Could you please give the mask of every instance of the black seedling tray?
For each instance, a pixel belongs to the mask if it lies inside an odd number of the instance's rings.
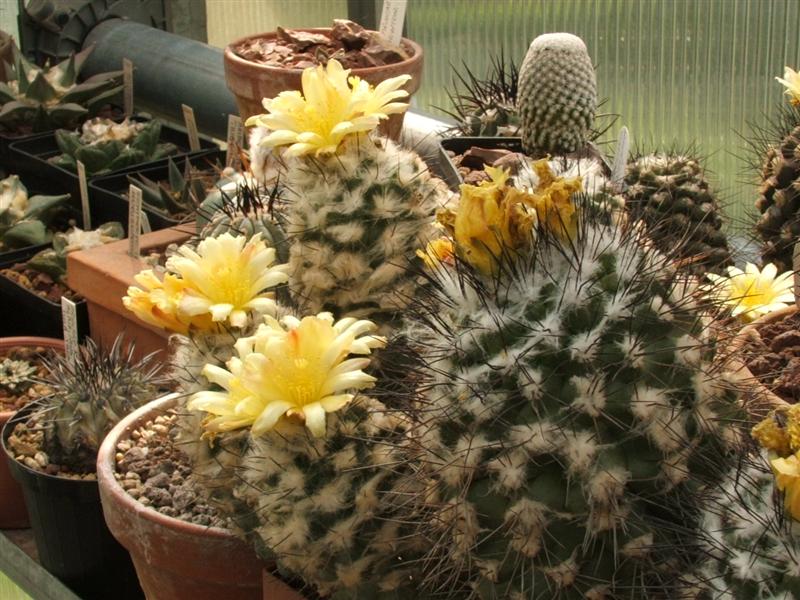
[[[127,232],[128,210],[127,194],[130,184],[128,176],[140,174],[155,182],[168,180],[168,159],[161,160],[113,174],[106,175],[92,179],[89,188],[93,228],[107,221],[121,221]],[[225,153],[218,149],[186,156],[171,158],[183,173],[187,159],[193,167],[201,170],[218,165],[223,166],[225,161]],[[147,215],[150,226],[153,231],[178,225],[180,221],[172,217],[166,212],[144,204],[143,210]],[[95,225],[95,218],[99,219]]]
[[[28,175],[42,180],[42,187],[49,189],[57,189],[72,195],[71,203],[80,208],[80,192],[77,174],[50,163],[49,159],[61,154],[55,139],[55,132],[51,131],[40,135],[11,143],[9,150],[10,161],[17,166],[19,175]],[[172,155],[172,159],[186,155],[193,156],[207,153],[219,149],[217,145],[208,138],[200,137],[201,150],[190,152],[187,132],[162,121],[160,143],[168,142],[178,146],[178,152]],[[115,172],[114,174],[140,170],[160,164],[157,160],[130,166]],[[92,224],[101,223],[92,213]],[[135,120],[142,121],[146,119],[135,116]],[[89,177],[89,182],[96,177]],[[127,221],[127,215],[123,221]]]
[[[513,152],[523,152],[521,138],[507,137],[453,137],[440,140],[439,165],[439,174],[447,183],[450,188],[456,191],[463,182],[462,178],[447,152],[450,151],[456,154],[462,154],[466,152],[472,147],[477,147],[487,149],[504,149]]]

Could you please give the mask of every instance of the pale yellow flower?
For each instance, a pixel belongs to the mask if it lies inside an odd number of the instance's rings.
[[[351,391],[371,387],[376,379],[361,370],[369,364],[369,358],[347,358],[350,354],[367,355],[374,348],[384,347],[385,338],[365,334],[377,328],[371,321],[346,318],[335,322],[330,312],[300,319],[285,316],[280,322],[268,316],[253,336],[239,339],[235,345],[237,355],[227,362],[227,370],[210,364],[205,366],[203,373],[209,381],[222,387],[226,391],[203,391],[193,395],[188,405],[190,409],[211,413],[204,423],[207,433],[213,434],[249,426],[255,436],[272,429],[283,416],[301,418],[315,437],[323,437],[326,431],[326,413],[337,411],[347,405],[355,396]]]
[[[784,93],[790,97],[790,103],[796,106],[800,106],[800,74],[786,65],[783,78],[776,77],[775,79],[787,88]]]
[[[784,506],[793,519],[800,520],[800,460],[797,453],[785,458],[775,458],[770,460],[775,476],[778,490],[784,492]]]
[[[402,75],[384,81],[374,88],[358,77],[348,77],[350,71],[343,68],[337,60],[331,58],[325,66],[310,67],[304,70],[302,76],[302,91],[283,91],[275,99],[264,99],[263,104],[268,113],[254,116],[247,120],[246,126],[261,126],[271,131],[259,144],[266,147],[289,146],[285,153],[289,156],[312,154],[333,154],[347,136],[371,131],[390,115],[404,112],[408,105],[397,100],[407,97],[408,93],[400,88],[410,79],[410,75]]]
[[[192,318],[185,315],[180,315],[178,311],[178,304],[184,290],[183,281],[171,274],[166,274],[162,282],[152,270],[145,270],[136,275],[135,280],[142,287],[130,286],[127,291],[127,295],[122,299],[124,306],[144,322],[169,331],[185,335],[189,333],[190,328],[196,330],[207,331],[215,327],[209,315],[202,315]]]
[[[416,250],[416,255],[423,260],[426,266],[430,269],[435,269],[441,262],[452,263],[455,251],[453,242],[450,238],[442,237],[427,244],[425,250]]]
[[[263,292],[267,289],[288,281],[288,264],[273,265],[276,257],[276,250],[265,245],[258,234],[247,240],[245,236],[236,236],[226,233],[214,238],[207,238],[200,242],[195,252],[188,246],[179,247],[178,254],[168,259],[166,269],[180,276],[186,287],[178,303],[178,313],[192,317],[210,313],[213,322],[226,322],[235,327],[243,327],[247,322],[247,315],[250,310],[260,313],[274,312],[275,304],[271,294]]]
[[[709,291],[709,295],[712,300],[731,308],[732,315],[745,322],[749,322],[763,315],[785,307],[794,302],[792,272],[786,272],[776,277],[777,270],[774,264],[767,264],[761,272],[754,264],[748,263],[743,271],[735,267],[728,267],[728,277],[711,274],[707,274],[713,285]]]
[[[539,184],[533,195],[534,199],[531,205],[536,211],[540,227],[561,238],[567,240],[574,239],[577,234],[578,222],[578,215],[576,207],[572,199],[572,195],[582,191],[582,181],[580,177],[566,179],[555,177],[551,171],[547,158],[533,162],[533,167],[539,178]]]

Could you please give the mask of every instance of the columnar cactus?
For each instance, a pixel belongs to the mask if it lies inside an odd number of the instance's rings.
[[[658,249],[669,254],[679,248],[681,253],[672,255],[684,262],[688,270],[694,274],[700,275],[710,272],[720,274],[732,263],[731,256],[723,226],[720,204],[705,175],[704,169],[698,158],[676,153],[660,153],[638,157],[629,162],[625,178],[627,189],[625,193],[626,208],[634,219],[642,220],[648,229],[648,235]]]
[[[556,179],[521,203],[537,205],[537,226],[527,250],[521,244],[483,245],[495,257],[495,268],[487,269],[466,250],[474,236],[455,233],[455,255],[430,261],[429,288],[412,306],[404,334],[419,353],[416,427],[412,432],[419,454],[421,497],[428,514],[418,530],[431,541],[425,566],[432,591],[445,598],[520,599],[586,598],[670,598],[696,547],[700,497],[695,492],[718,479],[737,434],[727,421],[735,415],[735,389],[714,358],[714,349],[694,299],[692,281],[680,277],[671,261],[643,241],[635,224],[616,225],[594,220],[581,200],[568,209],[559,195],[573,192],[573,183]],[[505,232],[504,215],[516,213],[508,203],[519,195],[506,192],[486,229]]]
[[[531,44],[520,69],[519,77],[518,108],[521,124],[522,143],[526,153],[536,157],[572,153],[584,147],[593,122],[597,101],[596,82],[594,68],[583,41],[576,36],[566,33],[554,33],[537,36]]]

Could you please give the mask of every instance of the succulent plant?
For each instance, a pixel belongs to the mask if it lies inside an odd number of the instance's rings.
[[[95,176],[133,165],[160,159],[177,152],[177,147],[171,143],[159,143],[162,122],[154,120],[145,123],[131,122],[126,119],[120,124],[108,119],[98,118],[83,123],[82,133],[60,130],[56,132],[56,141],[61,154],[51,159],[54,164],[70,171],[77,171],[77,161],[83,162],[87,176]]]
[[[142,189],[144,204],[176,218],[182,218],[195,213],[205,197],[208,184],[210,178],[202,171],[193,167],[190,161],[186,160],[183,172],[170,157],[168,163],[168,179],[160,182],[154,181],[140,173],[127,176],[130,183]]]
[[[406,327],[400,332],[416,352],[417,397],[408,402],[414,445],[408,458],[418,464],[415,473],[423,515],[417,532],[429,541],[422,568],[429,591],[437,597],[548,600],[553,598],[628,599],[673,598],[683,574],[697,557],[702,490],[720,479],[740,436],[733,424],[738,415],[736,386],[717,357],[706,319],[699,312],[693,280],[680,276],[671,260],[643,241],[636,223],[600,220],[588,201],[574,193],[575,181],[555,179],[529,199],[506,190],[494,215],[487,213],[482,228],[498,232],[498,244],[484,243],[496,264],[489,270],[469,250],[477,226],[454,232],[454,255],[427,268],[429,283],[409,308]],[[530,230],[528,246],[521,242],[522,226],[503,224],[504,215],[519,213],[515,201],[537,205],[537,225]],[[518,233],[506,243],[505,230]],[[456,212],[472,210],[470,200]]]
[[[668,152],[640,156],[628,162],[625,178],[625,207],[634,219],[642,221],[647,227],[648,235],[658,249],[673,256],[682,262],[692,274],[702,275],[708,272],[720,274],[733,263],[723,225],[720,202],[705,176],[705,170],[699,158],[688,153]],[[680,249],[680,254],[674,254],[672,249]]]
[[[106,434],[127,414],[154,398],[166,382],[160,374],[163,364],[156,352],[139,359],[134,358],[135,349],[132,343],[126,343],[122,334],[115,339],[110,349],[106,350],[89,338],[80,346],[75,359],[60,354],[46,361],[47,374],[43,380],[53,390],[31,417],[44,432],[43,448],[51,463],[66,467],[77,473],[90,473],[94,471],[97,451]]]
[[[125,238],[124,228],[120,222],[108,222],[94,230],[84,231],[76,226],[63,233],[56,233],[53,237],[52,248],[41,251],[32,257],[27,263],[28,268],[48,274],[56,281],[63,281],[66,275],[67,259],[67,254],[72,251],[85,250]]]
[[[7,83],[0,83],[0,124],[10,129],[31,128],[33,132],[47,131],[58,128],[73,128],[86,116],[93,116],[122,91],[122,71],[97,74],[78,84],[78,77],[85,61],[93,50],[93,46],[73,55],[55,66],[41,68],[27,61],[20,51],[14,46],[13,79]]]
[[[58,209],[63,207],[71,195],[47,196],[41,195],[29,196],[26,188],[15,174],[0,181],[0,251],[42,244],[46,243],[51,239],[52,233],[48,230],[48,226],[56,214]]]
[[[593,123],[597,100],[595,72],[584,42],[576,36],[566,33],[553,33],[538,36],[531,44],[520,69],[518,89],[518,110],[520,118],[522,143],[526,153],[538,158],[547,155],[561,155],[581,150],[585,145]]]
[[[35,383],[31,378],[37,373],[37,367],[25,360],[20,360],[9,358],[4,358],[0,363],[0,389],[8,394],[17,395],[23,393]]]

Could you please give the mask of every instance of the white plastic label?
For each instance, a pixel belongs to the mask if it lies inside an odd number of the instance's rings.
[[[182,110],[189,141],[190,150],[194,152],[200,150],[200,142],[194,112],[191,106],[182,104]]]
[[[66,357],[69,362],[73,363],[77,360],[79,349],[76,303],[63,296],[61,297],[61,308]]]
[[[123,105],[125,116],[129,117],[133,115],[134,105],[133,74],[133,64],[131,60],[124,58],[123,63]]]
[[[405,17],[407,0],[384,0],[381,16],[380,28],[379,30],[382,36],[393,45],[400,45]]]
[[[141,221],[142,209],[142,190],[132,184],[129,188],[128,200],[129,202],[128,228],[129,240],[129,255],[134,258],[139,258],[140,250]]]
[[[91,221],[89,199],[85,167],[82,161],[77,161],[77,169],[79,181],[79,185],[81,200],[81,207],[83,218],[83,228],[85,232],[91,230]]]
[[[620,130],[611,175],[611,182],[620,193],[624,188],[624,179],[630,146],[629,129],[624,125]]]
[[[240,167],[240,151],[243,147],[244,139],[244,129],[242,119],[237,115],[229,115],[228,120],[227,140],[226,161],[226,166],[238,170]]]

